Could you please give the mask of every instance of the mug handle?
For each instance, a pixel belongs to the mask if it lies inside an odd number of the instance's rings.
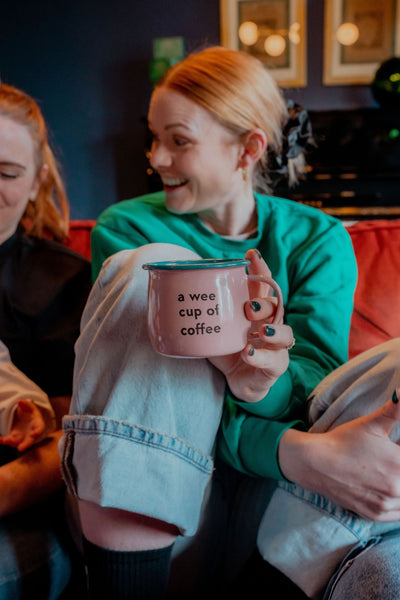
[[[272,278],[256,275],[247,275],[248,279],[251,281],[259,282],[263,282],[267,284],[275,291],[278,303],[274,318],[272,323],[275,324],[282,320],[284,311],[283,298],[281,290],[279,286]]]

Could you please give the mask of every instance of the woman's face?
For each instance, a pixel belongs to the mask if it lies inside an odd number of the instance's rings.
[[[0,116],[0,232],[2,241],[14,233],[23,214],[28,201],[35,199],[40,183],[35,168],[33,142],[27,129],[23,126],[4,116]]]
[[[154,91],[150,104],[148,119],[153,138],[150,163],[161,177],[166,195],[166,207],[174,213],[190,213],[221,208],[231,202],[239,202],[243,191],[241,171],[239,164],[241,148],[238,137],[224,127],[207,111],[178,92],[161,87]]]

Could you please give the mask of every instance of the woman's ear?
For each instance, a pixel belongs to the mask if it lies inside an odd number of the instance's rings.
[[[36,198],[40,188],[42,184],[45,180],[47,177],[49,170],[49,166],[45,163],[40,169],[33,183],[31,190],[29,194],[29,200],[34,201],[35,201]]]
[[[262,129],[257,128],[252,130],[251,130],[245,134],[242,139],[242,146],[243,150],[240,159],[240,168],[249,167],[257,163],[258,161],[264,153],[267,147],[267,137]]]

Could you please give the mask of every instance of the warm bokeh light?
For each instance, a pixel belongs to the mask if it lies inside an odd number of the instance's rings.
[[[280,35],[274,34],[267,37],[265,41],[264,46],[265,52],[271,56],[275,57],[279,56],[284,52],[286,45],[285,39]]]
[[[290,26],[288,34],[289,41],[297,45],[300,43],[300,25],[297,21]]]
[[[349,46],[353,44],[358,40],[359,36],[359,29],[355,24],[351,23],[343,23],[338,29],[336,33],[336,37],[339,43],[343,45]]]
[[[257,42],[258,38],[258,28],[255,22],[249,21],[245,21],[240,25],[238,34],[240,39],[242,43],[249,46],[253,45]]]

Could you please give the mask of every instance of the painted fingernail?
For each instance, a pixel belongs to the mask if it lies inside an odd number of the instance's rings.
[[[265,332],[267,337],[271,337],[275,335],[275,328],[272,327],[268,325],[265,328]]]
[[[399,400],[397,389],[395,389],[392,396],[392,401],[395,405],[396,404],[400,401]]]
[[[253,356],[255,352],[255,348],[251,345],[249,347],[248,354],[249,356]]]
[[[261,310],[261,304],[256,301],[252,301],[251,304],[252,310],[255,312],[257,312]]]
[[[262,256],[259,250],[257,249],[255,249],[255,251],[257,254],[260,260],[261,258],[262,260]]]

